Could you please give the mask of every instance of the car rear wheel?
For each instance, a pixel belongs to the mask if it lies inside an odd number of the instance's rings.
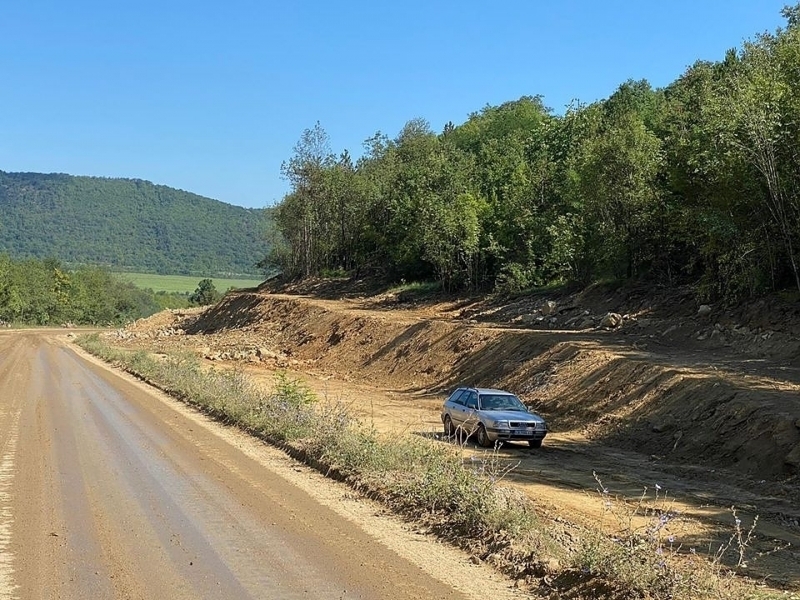
[[[476,433],[476,440],[478,444],[482,447],[487,448],[493,446],[492,442],[489,438],[485,428],[482,424],[477,427]]]
[[[455,429],[453,425],[452,420],[448,414],[444,419],[444,431],[445,437],[449,439],[454,437],[455,433]]]
[[[529,446],[532,448],[541,448],[543,441],[544,440],[529,440]]]

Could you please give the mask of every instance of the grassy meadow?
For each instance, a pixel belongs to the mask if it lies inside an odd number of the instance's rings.
[[[144,289],[150,288],[155,292],[162,291],[168,293],[191,293],[195,291],[199,282],[205,277],[177,275],[163,275],[126,272],[115,274],[121,279],[132,282],[138,287]],[[222,294],[231,287],[240,288],[254,287],[263,282],[259,279],[241,279],[211,278],[215,288]]]

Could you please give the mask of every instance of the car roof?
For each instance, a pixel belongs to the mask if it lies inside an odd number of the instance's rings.
[[[503,390],[491,388],[486,388],[464,387],[459,388],[460,389],[469,390],[473,390],[480,394],[492,394],[515,395],[510,392]]]

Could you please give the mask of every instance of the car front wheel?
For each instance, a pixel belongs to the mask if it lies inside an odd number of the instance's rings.
[[[476,440],[478,444],[482,447],[487,448],[493,446],[492,442],[489,438],[485,428],[482,424],[478,426],[476,433]]]

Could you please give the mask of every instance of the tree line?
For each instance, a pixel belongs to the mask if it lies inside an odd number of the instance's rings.
[[[609,98],[590,104],[573,103],[560,115],[545,106],[540,96],[530,96],[472,113],[464,124],[449,123],[437,133],[422,118],[409,121],[394,139],[379,132],[365,142],[363,155],[354,161],[347,151],[337,156],[330,152],[330,141],[320,123],[305,131],[282,170],[292,189],[271,211],[279,236],[263,265],[276,267],[289,276],[307,276],[335,272],[377,272],[392,280],[438,280],[445,289],[517,290],[557,282],[588,283],[606,278],[646,278],[668,285],[693,283],[702,297],[736,299],[786,287],[800,289],[800,4],[783,9],[786,25],[774,32],[758,35],[717,62],[698,61],[670,85],[656,90],[646,81],[625,81]]]
[[[151,315],[166,308],[184,308],[190,305],[201,305],[215,302],[221,297],[210,279],[201,280],[194,294],[170,293],[139,288],[132,283],[121,279],[102,267],[84,267],[69,269],[55,259],[11,259],[8,255],[0,254],[0,323],[50,326],[68,323],[105,326],[121,324]]]

